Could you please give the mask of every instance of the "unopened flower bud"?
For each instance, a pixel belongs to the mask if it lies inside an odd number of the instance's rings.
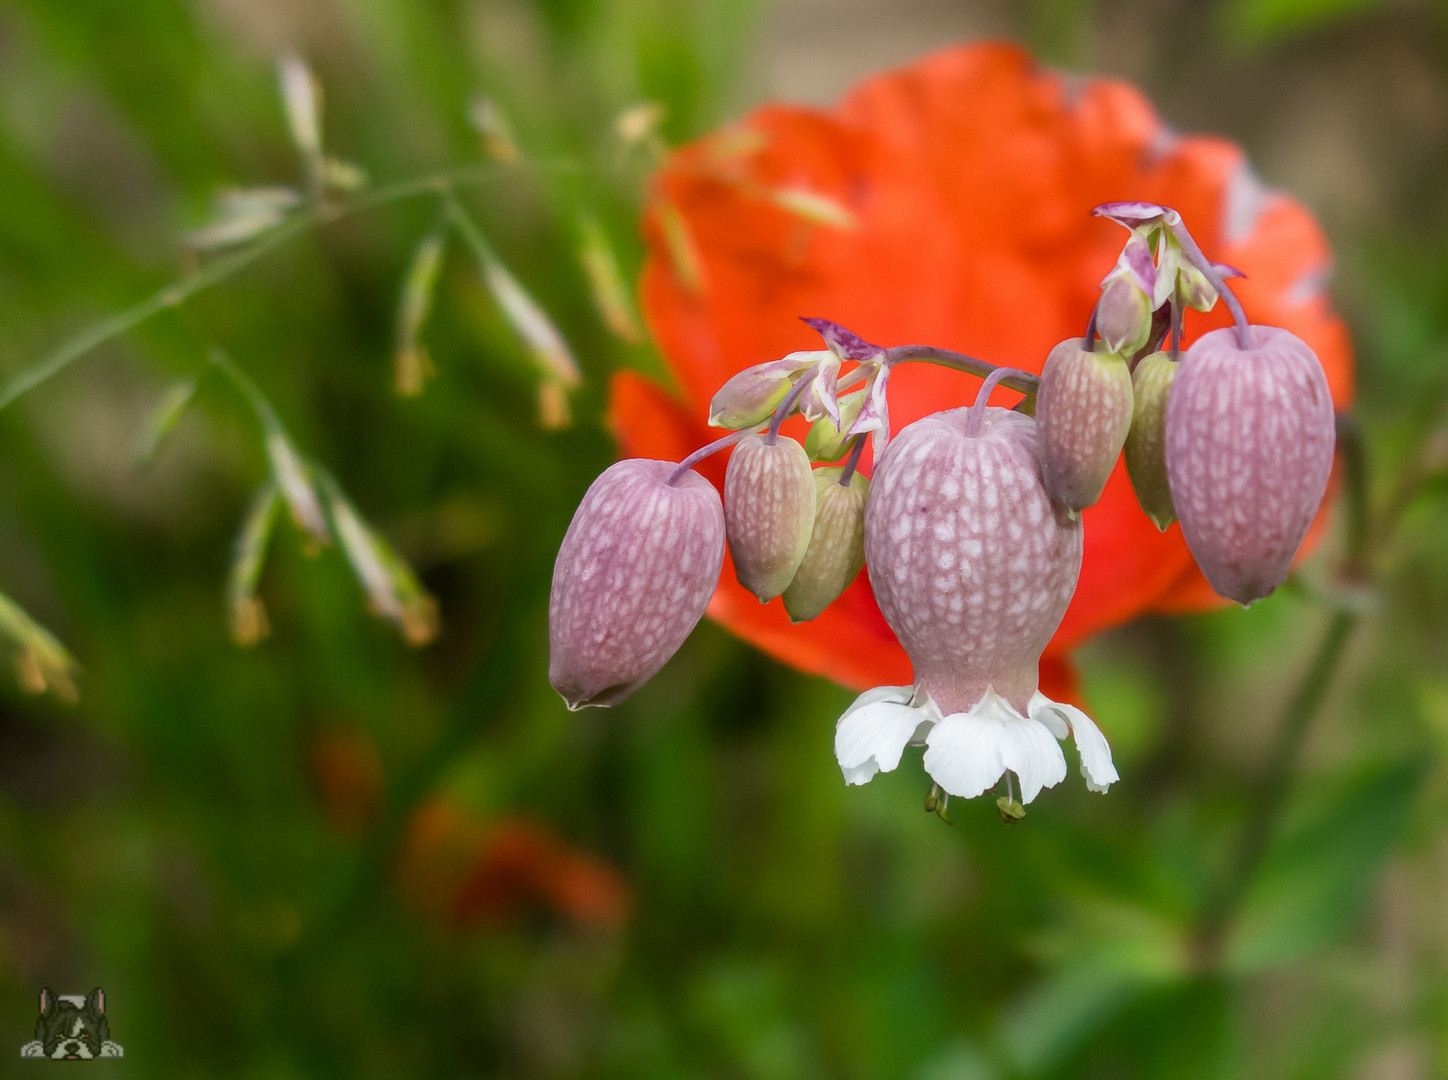
[[[688,470],[672,485],[667,481],[678,466],[670,462],[628,458],[609,467],[588,489],[565,535],[555,564],[549,608],[550,682],[573,710],[588,705],[617,705],[651,677],[671,658],[702,616],[719,580],[725,545],[724,515],[717,492],[701,475]]]
[[[863,389],[840,397],[838,403],[840,419],[838,425],[828,416],[823,416],[811,426],[804,444],[807,456],[813,461],[820,462],[836,461],[843,456],[851,436],[850,431],[860,414],[867,398],[867,390]]]
[[[763,603],[781,594],[789,584],[806,553],[815,516],[815,485],[809,460],[802,446],[792,439],[755,435],[744,437],[732,452],[725,476],[724,510],[729,546],[739,581]]]
[[[841,484],[843,468],[827,467],[814,470],[815,516],[806,552],[793,578],[783,593],[783,603],[791,621],[800,622],[815,618],[853,582],[864,564],[864,519],[869,481],[858,472],[853,473],[847,486]]]
[[[1189,307],[1202,312],[1211,312],[1217,301],[1219,294],[1200,269],[1181,258],[1177,264],[1176,289],[1176,296]]]
[[[1215,330],[1198,339],[1183,359],[1167,403],[1166,460],[1172,498],[1188,546],[1207,580],[1220,595],[1247,604],[1271,593],[1284,579],[1324,495],[1332,463],[1335,435],[1334,409],[1320,360],[1303,341],[1281,327],[1251,326],[1248,349],[1240,348],[1235,328]]]
[[[1126,467],[1139,504],[1160,530],[1164,531],[1176,519],[1166,467],[1165,436],[1168,396],[1180,365],[1166,352],[1157,352],[1141,358],[1133,373],[1133,411],[1131,425],[1124,447]]]
[[[1145,345],[1152,327],[1152,297],[1142,289],[1133,276],[1127,273],[1118,273],[1109,278],[1103,289],[1097,306],[1095,327],[1109,352],[1129,356],[1135,353]]]
[[[1114,353],[1085,351],[1082,339],[1070,339],[1057,345],[1047,357],[1037,394],[1036,409],[1043,474],[1047,492],[1074,514],[1098,500],[1125,440],[1132,418],[1132,380],[1124,358]]]
[[[734,430],[755,426],[769,419],[787,395],[798,377],[827,353],[817,351],[792,353],[778,360],[752,366],[732,376],[716,393],[711,402],[708,424]]]

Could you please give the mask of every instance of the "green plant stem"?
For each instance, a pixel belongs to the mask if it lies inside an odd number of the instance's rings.
[[[480,263],[485,266],[498,262],[496,254],[483,232],[450,189],[441,193],[445,216],[451,222]]]
[[[319,204],[299,211],[242,249],[220,256],[191,273],[174,281],[134,305],[106,317],[80,331],[34,365],[14,375],[0,390],[0,410],[44,383],[103,344],[126,333],[163,311],[178,307],[193,296],[227,280],[268,253],[303,234],[356,213],[424,195],[449,195],[455,186],[482,183],[495,179],[508,170],[496,164],[443,171],[386,185],[341,203]],[[572,167],[569,163],[541,164],[533,167],[553,168]]]
[[[1198,931],[1203,957],[1211,967],[1219,960],[1229,928],[1276,831],[1285,806],[1305,738],[1323,702],[1346,645],[1359,617],[1354,611],[1338,610],[1333,616],[1309,666],[1281,718],[1266,769],[1252,797],[1243,834],[1223,882],[1205,908]]]
[[[289,437],[273,405],[251,376],[236,364],[222,348],[214,346],[207,349],[208,361],[213,368],[222,373],[240,393],[252,409],[265,432]]]
[[[1351,634],[1361,617],[1357,611],[1339,608],[1331,619],[1308,668],[1280,720],[1268,764],[1252,796],[1242,837],[1222,884],[1205,907],[1199,925],[1197,941],[1201,961],[1210,968],[1218,965],[1232,925],[1280,822],[1306,736],[1325,699]],[[1448,396],[1445,392],[1427,427],[1417,455],[1401,475],[1395,489],[1375,518],[1369,514],[1367,449],[1350,414],[1338,417],[1339,450],[1343,458],[1344,497],[1349,517],[1344,572],[1370,583],[1389,547],[1404,512],[1430,474],[1436,436],[1448,413]]]

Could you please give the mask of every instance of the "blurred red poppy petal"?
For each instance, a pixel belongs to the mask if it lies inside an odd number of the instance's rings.
[[[648,249],[641,292],[648,324],[684,395],[677,401],[635,374],[621,374],[613,387],[611,419],[628,454],[677,458],[719,433],[702,425],[713,390],[742,367],[820,344],[798,316],[827,316],[873,342],[934,344],[1036,372],[1055,342],[1081,333],[1101,278],[1114,263],[1125,234],[1089,213],[1097,203],[1138,198],[1177,207],[1208,254],[1247,273],[1235,286],[1251,318],[1291,329],[1318,351],[1340,407],[1352,394],[1350,345],[1323,292],[1331,256],[1317,223],[1297,202],[1258,186],[1237,147],[1223,139],[1174,136],[1136,89],[1110,80],[1072,81],[1043,69],[1014,45],[984,44],[944,50],[899,70],[865,80],[832,112],[769,105],[729,128],[678,149],[658,176],[643,227]],[[1086,550],[1079,589],[1049,652],[1058,655],[1092,634],[1149,610],[1190,610],[1216,602],[1193,566],[1177,528],[1161,535],[1138,508],[1120,466],[1100,503],[1085,513]],[[856,687],[909,681],[909,665],[880,616],[864,576],[819,620],[793,627],[778,604],[763,606],[735,583],[728,567],[709,614],[738,634],[788,663]],[[939,369],[910,365],[891,379],[891,418],[896,429],[934,410],[970,401],[977,382]],[[1227,321],[1223,304],[1215,312],[1188,320],[1189,337]],[[703,471],[718,483],[723,466],[711,462]]]

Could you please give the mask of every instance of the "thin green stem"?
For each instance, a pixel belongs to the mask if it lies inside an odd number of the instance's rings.
[[[1198,942],[1202,961],[1209,966],[1217,965],[1233,922],[1275,834],[1288,797],[1300,753],[1312,723],[1325,700],[1353,630],[1362,616],[1356,611],[1340,607],[1333,615],[1313,658],[1281,718],[1267,766],[1251,798],[1245,829],[1224,880],[1205,908],[1199,924]],[[1444,415],[1448,415],[1448,397],[1445,393],[1427,428],[1418,455],[1403,472],[1394,491],[1376,518],[1370,521],[1366,450],[1351,417],[1339,418],[1339,447],[1344,459],[1344,496],[1348,506],[1347,566],[1364,580],[1371,580],[1387,552],[1404,508],[1412,501],[1429,473],[1425,463],[1432,454],[1433,437]]]
[[[223,374],[233,385],[252,408],[264,430],[269,434],[275,433],[287,437],[286,429],[271,402],[251,377],[231,359],[225,351],[217,346],[210,346],[207,351],[208,361],[212,368]]]
[[[485,266],[498,262],[497,255],[485,235],[451,190],[444,190],[441,195],[446,216],[472,250],[476,258]]]
[[[1355,612],[1339,609],[1333,616],[1309,666],[1281,718],[1267,766],[1251,799],[1246,826],[1224,880],[1207,904],[1200,923],[1199,939],[1204,960],[1212,967],[1219,959],[1229,928],[1274,837],[1291,788],[1297,762],[1309,730],[1325,699],[1349,638],[1359,618]]]
[[[360,212],[428,194],[450,194],[454,186],[481,183],[496,179],[508,170],[498,165],[486,165],[443,171],[386,185],[339,204],[314,206],[301,210],[245,247],[216,258],[199,269],[168,284],[145,299],[92,324],[64,342],[36,364],[14,375],[0,390],[1,410],[110,340],[129,332],[159,313],[177,307],[195,295],[225,281],[280,246],[319,227]],[[553,169],[575,167],[570,163],[534,163],[534,167]]]

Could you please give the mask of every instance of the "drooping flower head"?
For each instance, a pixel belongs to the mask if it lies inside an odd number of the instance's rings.
[[[1191,552],[1212,587],[1221,595],[1246,605],[1273,592],[1283,581],[1324,496],[1332,466],[1335,428],[1331,397],[1321,365],[1309,347],[1290,332],[1274,327],[1252,326],[1244,344],[1234,329],[1218,329],[1200,338],[1187,353],[1171,389],[1166,411],[1165,456],[1172,501]]]
[[[549,604],[550,683],[573,710],[588,705],[612,705],[623,701],[671,658],[698,622],[719,579],[725,544],[724,515],[718,494],[699,474],[667,461],[629,459],[612,464],[588,489],[563,539],[555,565]]]
[[[702,423],[712,396],[732,375],[762,361],[820,347],[797,315],[825,313],[874,342],[928,342],[1036,372],[1055,343],[1080,335],[1106,272],[1123,252],[1115,226],[1087,215],[1092,205],[1137,198],[1172,205],[1189,221],[1202,248],[1246,273],[1237,291],[1252,321],[1285,327],[1309,344],[1322,361],[1333,400],[1341,407],[1352,394],[1347,336],[1322,291],[1330,256],[1317,224],[1298,203],[1257,183],[1238,148],[1218,138],[1176,136],[1135,89],[1111,80],[1066,81],[1011,45],[984,44],[942,50],[907,67],[862,81],[833,111],[771,106],[676,152],[657,178],[644,225],[648,251],[642,294],[650,327],[683,393],[679,399],[627,372],[614,382],[611,415],[627,454],[679,458],[711,436]],[[1117,467],[1096,504],[1085,511],[1083,559],[1078,588],[1046,653],[1043,671],[1059,688],[1059,658],[1083,637],[1149,610],[1190,610],[1218,602],[1194,565],[1178,529],[1160,533],[1137,506],[1122,468]],[[795,626],[779,604],[762,606],[726,571],[709,612],[735,632],[790,663],[858,688],[911,682],[911,666],[862,576],[818,619]],[[969,384],[954,372],[911,368],[892,376],[890,411],[896,429],[967,396]],[[1106,321],[1126,334],[1144,291],[1133,277],[1111,293],[1120,305]],[[758,412],[789,389],[775,385],[747,403]],[[1226,322],[1221,307],[1188,326],[1188,334]],[[722,464],[701,465],[705,476],[722,485]]]
[[[1020,782],[1022,804],[1066,777],[1066,762],[1057,741],[1073,729],[1082,752],[1082,769],[1092,786],[1103,791],[1117,776],[1098,729],[1083,715],[1038,693],[1040,658],[1075,590],[1081,563],[1082,523],[1053,501],[1044,484],[1035,419],[985,404],[996,377],[987,378],[974,407],[936,413],[908,426],[891,442],[876,471],[866,513],[866,558],[879,607],[913,663],[915,687],[869,691],[842,717],[836,732],[836,753],[848,783],[862,783],[896,765],[906,744],[924,742],[926,772],[950,795],[973,798],[994,785],[1009,771]]]
[[[935,413],[905,428],[892,442],[875,474],[866,513],[866,558],[879,607],[911,660],[917,683],[945,714],[965,711],[981,701],[988,687],[1022,711],[1037,688],[1039,659],[1074,593],[1081,562],[1082,528],[1053,507],[1042,481],[1034,419],[1002,408],[988,408],[971,429],[969,408]]]

